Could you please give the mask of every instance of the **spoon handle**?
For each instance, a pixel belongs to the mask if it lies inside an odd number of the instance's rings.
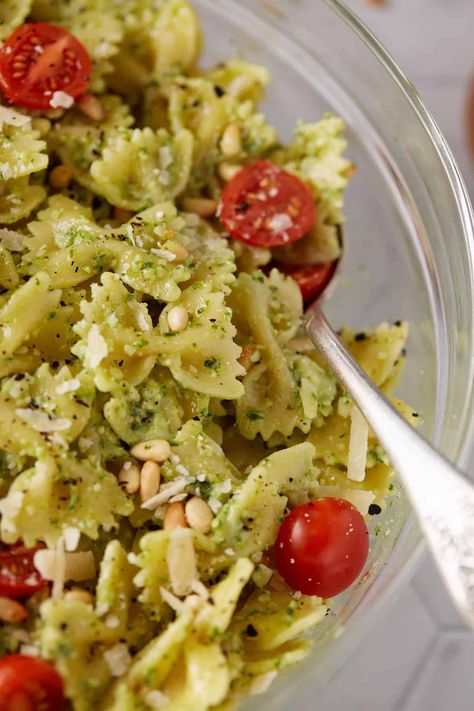
[[[474,629],[474,485],[460,473],[418,433],[408,424],[367,376],[347,350],[322,314],[318,305],[314,304],[306,313],[305,323],[308,334],[357,405],[376,435],[403,483],[426,539],[446,585],[458,609],[470,627]]]

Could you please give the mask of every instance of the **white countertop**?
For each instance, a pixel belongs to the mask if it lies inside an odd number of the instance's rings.
[[[301,696],[294,705],[293,711],[414,711],[472,711],[474,707],[474,635],[464,629],[458,616],[453,610],[431,561],[425,559],[409,587],[384,615],[332,684],[325,691]],[[469,77],[474,75],[474,0],[387,0],[385,7],[376,7],[363,0],[346,0],[347,4],[359,15],[382,42],[422,95],[448,141],[464,176],[470,194],[474,199],[474,163],[468,156],[465,133],[465,100]],[[474,470],[474,457],[470,465]]]

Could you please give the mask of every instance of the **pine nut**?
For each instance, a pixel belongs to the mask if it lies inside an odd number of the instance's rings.
[[[178,528],[186,528],[187,524],[185,515],[185,511],[182,502],[177,502],[169,505],[167,508],[164,519],[164,530],[170,530]]]
[[[165,461],[169,458],[171,451],[170,445],[166,440],[160,439],[155,439],[136,444],[132,449],[131,453],[133,456],[141,461],[151,461],[161,463]]]
[[[214,516],[208,504],[201,497],[194,496],[186,503],[185,510],[186,520],[191,528],[203,534],[208,533],[211,529]]]
[[[51,187],[57,190],[62,190],[66,188],[70,185],[73,176],[71,168],[67,166],[63,165],[59,165],[51,170],[48,177],[49,183]]]
[[[158,493],[160,482],[160,466],[154,461],[146,461],[143,465],[140,475],[140,495],[142,501],[147,501]]]
[[[226,182],[230,182],[240,171],[243,167],[241,165],[225,162],[220,165],[219,170],[219,174],[222,179]]]
[[[132,465],[127,468],[122,468],[119,474],[118,478],[122,488],[127,494],[131,495],[135,494],[138,490],[140,486],[140,470],[136,465]]]
[[[214,200],[206,198],[201,198],[197,197],[195,198],[185,198],[183,201],[183,207],[186,212],[194,213],[204,218],[213,216],[216,212],[218,203]]]
[[[11,624],[16,624],[25,620],[28,616],[28,611],[26,607],[16,600],[2,596],[0,599],[0,621]]]
[[[228,125],[223,134],[220,144],[222,154],[228,157],[236,156],[241,152],[242,148],[241,131],[239,125],[235,123]]]
[[[119,221],[123,224],[131,220],[134,214],[132,211],[116,206],[114,208],[114,218]]]
[[[47,134],[50,130],[52,125],[48,119],[44,118],[37,117],[32,119],[32,128],[37,131],[43,136]]]
[[[167,241],[164,247],[175,255],[177,261],[184,261],[189,255],[189,251],[183,245],[178,242],[174,241]]]
[[[94,604],[94,597],[87,591],[83,590],[79,588],[73,588],[65,592],[64,597],[67,600],[87,603],[88,604]]]
[[[184,307],[180,306],[176,306],[171,309],[168,314],[167,318],[169,327],[172,332],[179,332],[185,330],[188,324],[189,319],[189,315],[187,311]]]
[[[76,102],[77,107],[82,113],[93,121],[100,122],[104,120],[104,110],[101,102],[98,98],[91,94],[83,94]]]

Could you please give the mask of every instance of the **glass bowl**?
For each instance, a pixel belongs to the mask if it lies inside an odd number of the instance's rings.
[[[273,78],[264,109],[285,140],[289,138],[297,119],[314,120],[330,109],[342,116],[348,125],[349,154],[358,170],[347,193],[344,262],[339,281],[324,309],[334,325],[364,329],[385,321],[408,320],[411,324],[406,368],[398,394],[423,415],[422,431],[456,464],[465,464],[474,424],[474,374],[473,293],[474,221],[466,190],[443,136],[410,83],[360,21],[338,0],[194,0],[205,30],[206,44],[204,59],[206,66],[235,54],[269,67]],[[244,709],[266,711],[295,707],[296,688],[322,688],[355,647],[390,595],[399,594],[400,586],[413,571],[421,549],[421,539],[401,490],[372,532],[371,557],[361,582],[337,601],[331,614],[314,634],[314,650],[306,662],[281,675],[267,695],[243,702]]]

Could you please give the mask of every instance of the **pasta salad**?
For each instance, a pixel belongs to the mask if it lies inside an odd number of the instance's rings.
[[[279,671],[303,659],[311,647],[310,631],[330,612],[331,600],[356,581],[366,566],[369,544],[367,524],[385,508],[393,490],[393,470],[380,446],[353,403],[304,334],[303,309],[325,289],[340,258],[343,193],[355,168],[345,156],[344,121],[329,113],[314,123],[298,122],[290,145],[284,145],[258,106],[270,78],[266,69],[235,58],[204,70],[198,64],[203,38],[196,13],[186,0],[5,0],[0,7],[0,497],[0,711],[91,711],[226,711],[246,695],[264,692]],[[345,327],[340,336],[373,380],[413,423],[418,415],[392,395],[403,368],[407,323],[399,322],[359,334]]]

